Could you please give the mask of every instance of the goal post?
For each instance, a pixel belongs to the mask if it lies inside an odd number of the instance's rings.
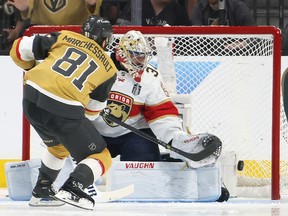
[[[183,116],[192,133],[209,132],[219,136],[223,143],[223,150],[235,152],[239,159],[247,162],[244,166],[244,172],[238,172],[239,178],[245,180],[240,182],[248,182],[248,186],[261,187],[264,178],[271,187],[271,200],[277,200],[281,199],[282,187],[288,186],[288,179],[286,172],[288,168],[288,154],[286,148],[287,143],[280,138],[280,102],[281,94],[280,89],[281,67],[281,31],[277,28],[270,26],[240,27],[215,26],[167,27],[151,26],[147,27],[135,26],[114,26],[113,41],[108,49],[113,50],[118,37],[130,30],[140,30],[148,40],[153,50],[153,56],[151,63],[160,68],[164,64],[160,60],[160,51],[156,41],[160,41],[160,47],[169,48],[171,52],[167,58],[166,63],[172,63],[174,75],[170,72],[166,74],[167,67],[159,72],[165,76],[164,82],[169,82],[175,78],[175,94],[189,98],[185,104],[189,111],[189,116]],[[34,26],[26,30],[25,35],[42,34],[63,30],[68,30],[80,32],[80,26]],[[30,159],[30,137],[31,131],[28,123],[23,116],[23,149],[22,160]],[[281,116],[281,125],[284,120],[285,116]],[[172,91],[173,82],[172,87],[167,90]],[[264,171],[265,175],[259,173]]]

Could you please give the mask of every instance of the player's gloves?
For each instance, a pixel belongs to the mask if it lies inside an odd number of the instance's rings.
[[[216,151],[206,158],[200,161],[192,161],[185,157],[180,155],[175,152],[170,151],[170,156],[173,158],[177,158],[182,160],[185,161],[190,168],[197,168],[213,164],[216,162],[219,157],[221,153],[222,144],[219,138],[214,135],[206,133],[193,135],[189,134],[186,133],[182,131],[179,131],[174,133],[172,141],[172,146],[189,153],[197,153],[202,150],[208,145],[213,142],[220,142],[220,146]]]

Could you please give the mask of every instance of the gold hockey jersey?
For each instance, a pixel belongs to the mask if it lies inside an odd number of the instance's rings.
[[[84,107],[86,109],[86,113],[92,115],[97,114],[105,107],[109,92],[116,78],[116,73],[117,69],[112,61],[102,48],[94,41],[80,34],[69,31],[62,31],[44,36],[37,35],[29,37],[25,36],[15,41],[11,50],[10,55],[16,64],[27,71],[24,77],[25,88],[24,93],[25,98],[35,103],[39,106],[56,114],[72,118],[76,115],[78,117],[83,114]],[[42,62],[34,66],[36,60],[43,60]]]
[[[30,19],[31,24],[46,25],[80,25],[86,20],[89,15],[100,15],[100,7],[102,3],[102,0],[97,0],[96,6],[91,6],[87,4],[84,0],[52,0],[54,1],[48,0],[28,0],[29,10],[21,13],[23,19]]]

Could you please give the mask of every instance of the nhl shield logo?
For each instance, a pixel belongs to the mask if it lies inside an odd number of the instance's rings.
[[[108,99],[106,108],[109,109],[109,114],[112,115],[118,119],[123,122],[125,122],[129,115],[132,108],[133,100],[129,95],[127,95],[117,92],[112,91],[110,94],[109,101]],[[113,127],[115,127],[119,125],[114,123],[110,121],[105,118],[102,119],[110,126]]]
[[[44,0],[44,3],[48,10],[54,13],[61,10],[61,9],[65,7],[67,2],[65,1],[67,0]]]

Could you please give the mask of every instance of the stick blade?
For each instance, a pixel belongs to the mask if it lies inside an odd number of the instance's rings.
[[[134,191],[134,184],[131,184],[131,185],[115,190],[112,191],[102,192],[98,190],[97,189],[97,194],[94,198],[95,203],[102,203],[115,201],[125,197],[133,193]]]

